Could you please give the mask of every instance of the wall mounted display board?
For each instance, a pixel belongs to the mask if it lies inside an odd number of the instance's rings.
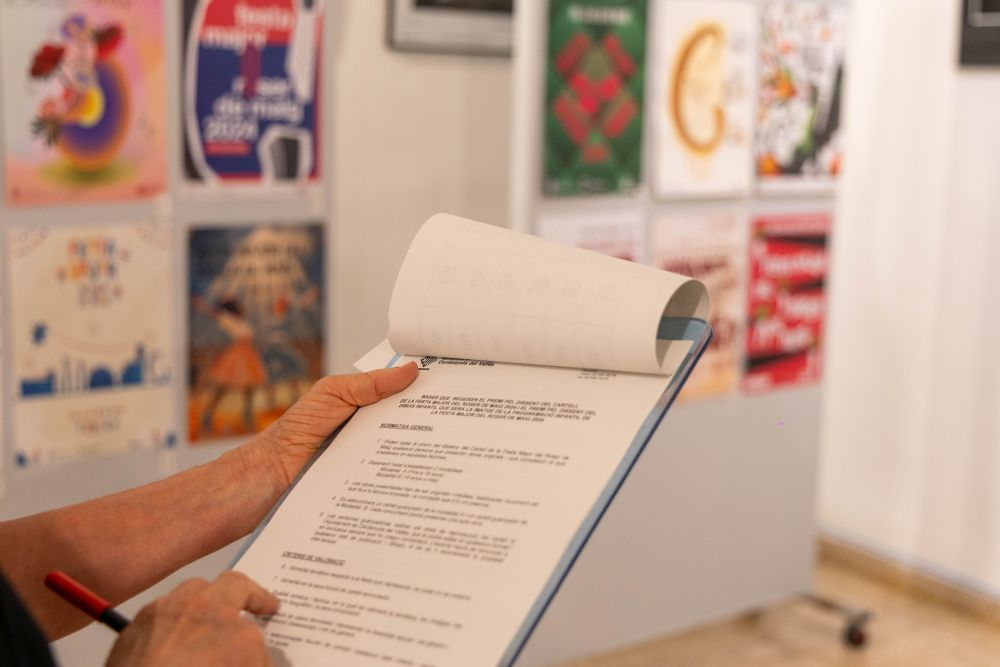
[[[749,265],[745,373],[742,386],[745,391],[757,392],[773,388],[814,383],[820,379],[825,308],[825,287],[828,261],[827,248],[832,218],[826,213],[764,215],[753,220],[749,251]]]
[[[651,264],[658,268],[691,276],[701,281],[708,288],[710,299],[710,320],[713,330],[713,339],[680,396],[685,399],[699,398],[728,393],[736,388],[740,373],[745,287],[745,221],[739,209],[729,208],[710,211],[662,212],[653,221],[651,231]]]
[[[388,44],[396,50],[426,52],[505,56],[510,53],[511,41],[511,17],[513,10],[513,0],[387,0],[387,21],[386,32]]]
[[[250,185],[257,196],[273,195],[277,187],[300,186],[318,183],[321,173],[321,112],[324,0],[305,2],[298,0],[183,0],[184,30],[181,98],[184,140],[183,170],[189,183],[211,189]]]
[[[549,11],[545,93],[544,191],[551,195],[562,195],[628,192],[637,186],[640,179],[646,46],[646,0],[551,0]]]
[[[189,239],[190,297],[188,433],[191,442],[258,432],[277,419],[324,371],[324,251],[322,223],[298,225],[207,228],[193,229]]]
[[[638,211],[627,209],[616,211],[585,211],[570,213],[556,213],[540,216],[537,223],[535,233],[539,236],[562,244],[594,251],[607,255],[630,261],[642,261],[644,254],[645,241],[644,237],[645,221]]]
[[[18,466],[32,466],[70,460],[83,456],[174,445],[178,442],[173,399],[176,376],[169,300],[164,298],[163,278],[171,273],[171,228],[154,222],[75,227],[26,226],[8,232],[6,249],[10,268],[13,428],[12,446]]]
[[[788,0],[774,0],[763,5],[760,35],[760,63],[755,150],[756,171],[762,191],[766,193],[785,192],[799,193],[829,192],[842,165],[841,108],[844,74],[844,51],[847,10],[842,5]]]
[[[147,199],[167,190],[165,52],[161,0],[54,0],[30,3],[14,0],[0,0],[0,80],[4,102],[2,149],[6,173],[6,202],[11,206]]]
[[[1000,0],[964,0],[960,53],[960,62],[965,65],[993,65],[1000,64]]]
[[[702,0],[678,0],[662,4],[652,24],[649,70],[649,96],[651,185],[657,198],[721,197],[747,195],[752,187],[751,169],[756,58],[757,7],[745,2],[706,2]]]

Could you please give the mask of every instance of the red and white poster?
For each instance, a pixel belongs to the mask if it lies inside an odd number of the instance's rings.
[[[825,308],[825,287],[828,263],[827,244],[832,220],[828,213],[762,215],[753,221],[749,246],[749,283],[745,361],[742,389],[751,393],[778,387],[815,383],[820,379]]]

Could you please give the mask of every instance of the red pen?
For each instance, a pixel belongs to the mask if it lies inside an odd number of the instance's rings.
[[[111,604],[61,571],[54,571],[47,574],[44,580],[46,586],[72,604],[98,621],[105,624],[117,632],[121,632],[131,621],[113,608]]]

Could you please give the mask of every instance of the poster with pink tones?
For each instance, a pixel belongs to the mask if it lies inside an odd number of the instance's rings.
[[[153,197],[167,189],[163,0],[47,0],[43,2],[0,0],[0,84],[3,101],[3,148],[6,176],[6,202],[11,206],[22,206],[135,200]]]
[[[753,221],[749,246],[749,284],[743,390],[752,393],[780,387],[815,383],[820,379],[826,299],[825,288],[828,264],[827,246],[832,220],[828,213],[805,213],[762,216]]]

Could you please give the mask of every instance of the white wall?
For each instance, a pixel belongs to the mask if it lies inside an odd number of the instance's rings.
[[[850,132],[835,238],[822,438],[820,518],[829,532],[945,578],[1000,596],[1000,295],[1000,124],[1000,69],[970,70],[957,67],[960,0],[885,0],[855,3],[846,118]]]
[[[443,211],[495,224],[507,225],[510,59],[402,53],[386,50],[384,36],[386,1],[357,0],[337,3],[335,26],[333,129],[334,152],[333,189],[333,296],[334,368],[344,370],[385,335],[388,302],[397,271],[413,234],[431,214]]]

